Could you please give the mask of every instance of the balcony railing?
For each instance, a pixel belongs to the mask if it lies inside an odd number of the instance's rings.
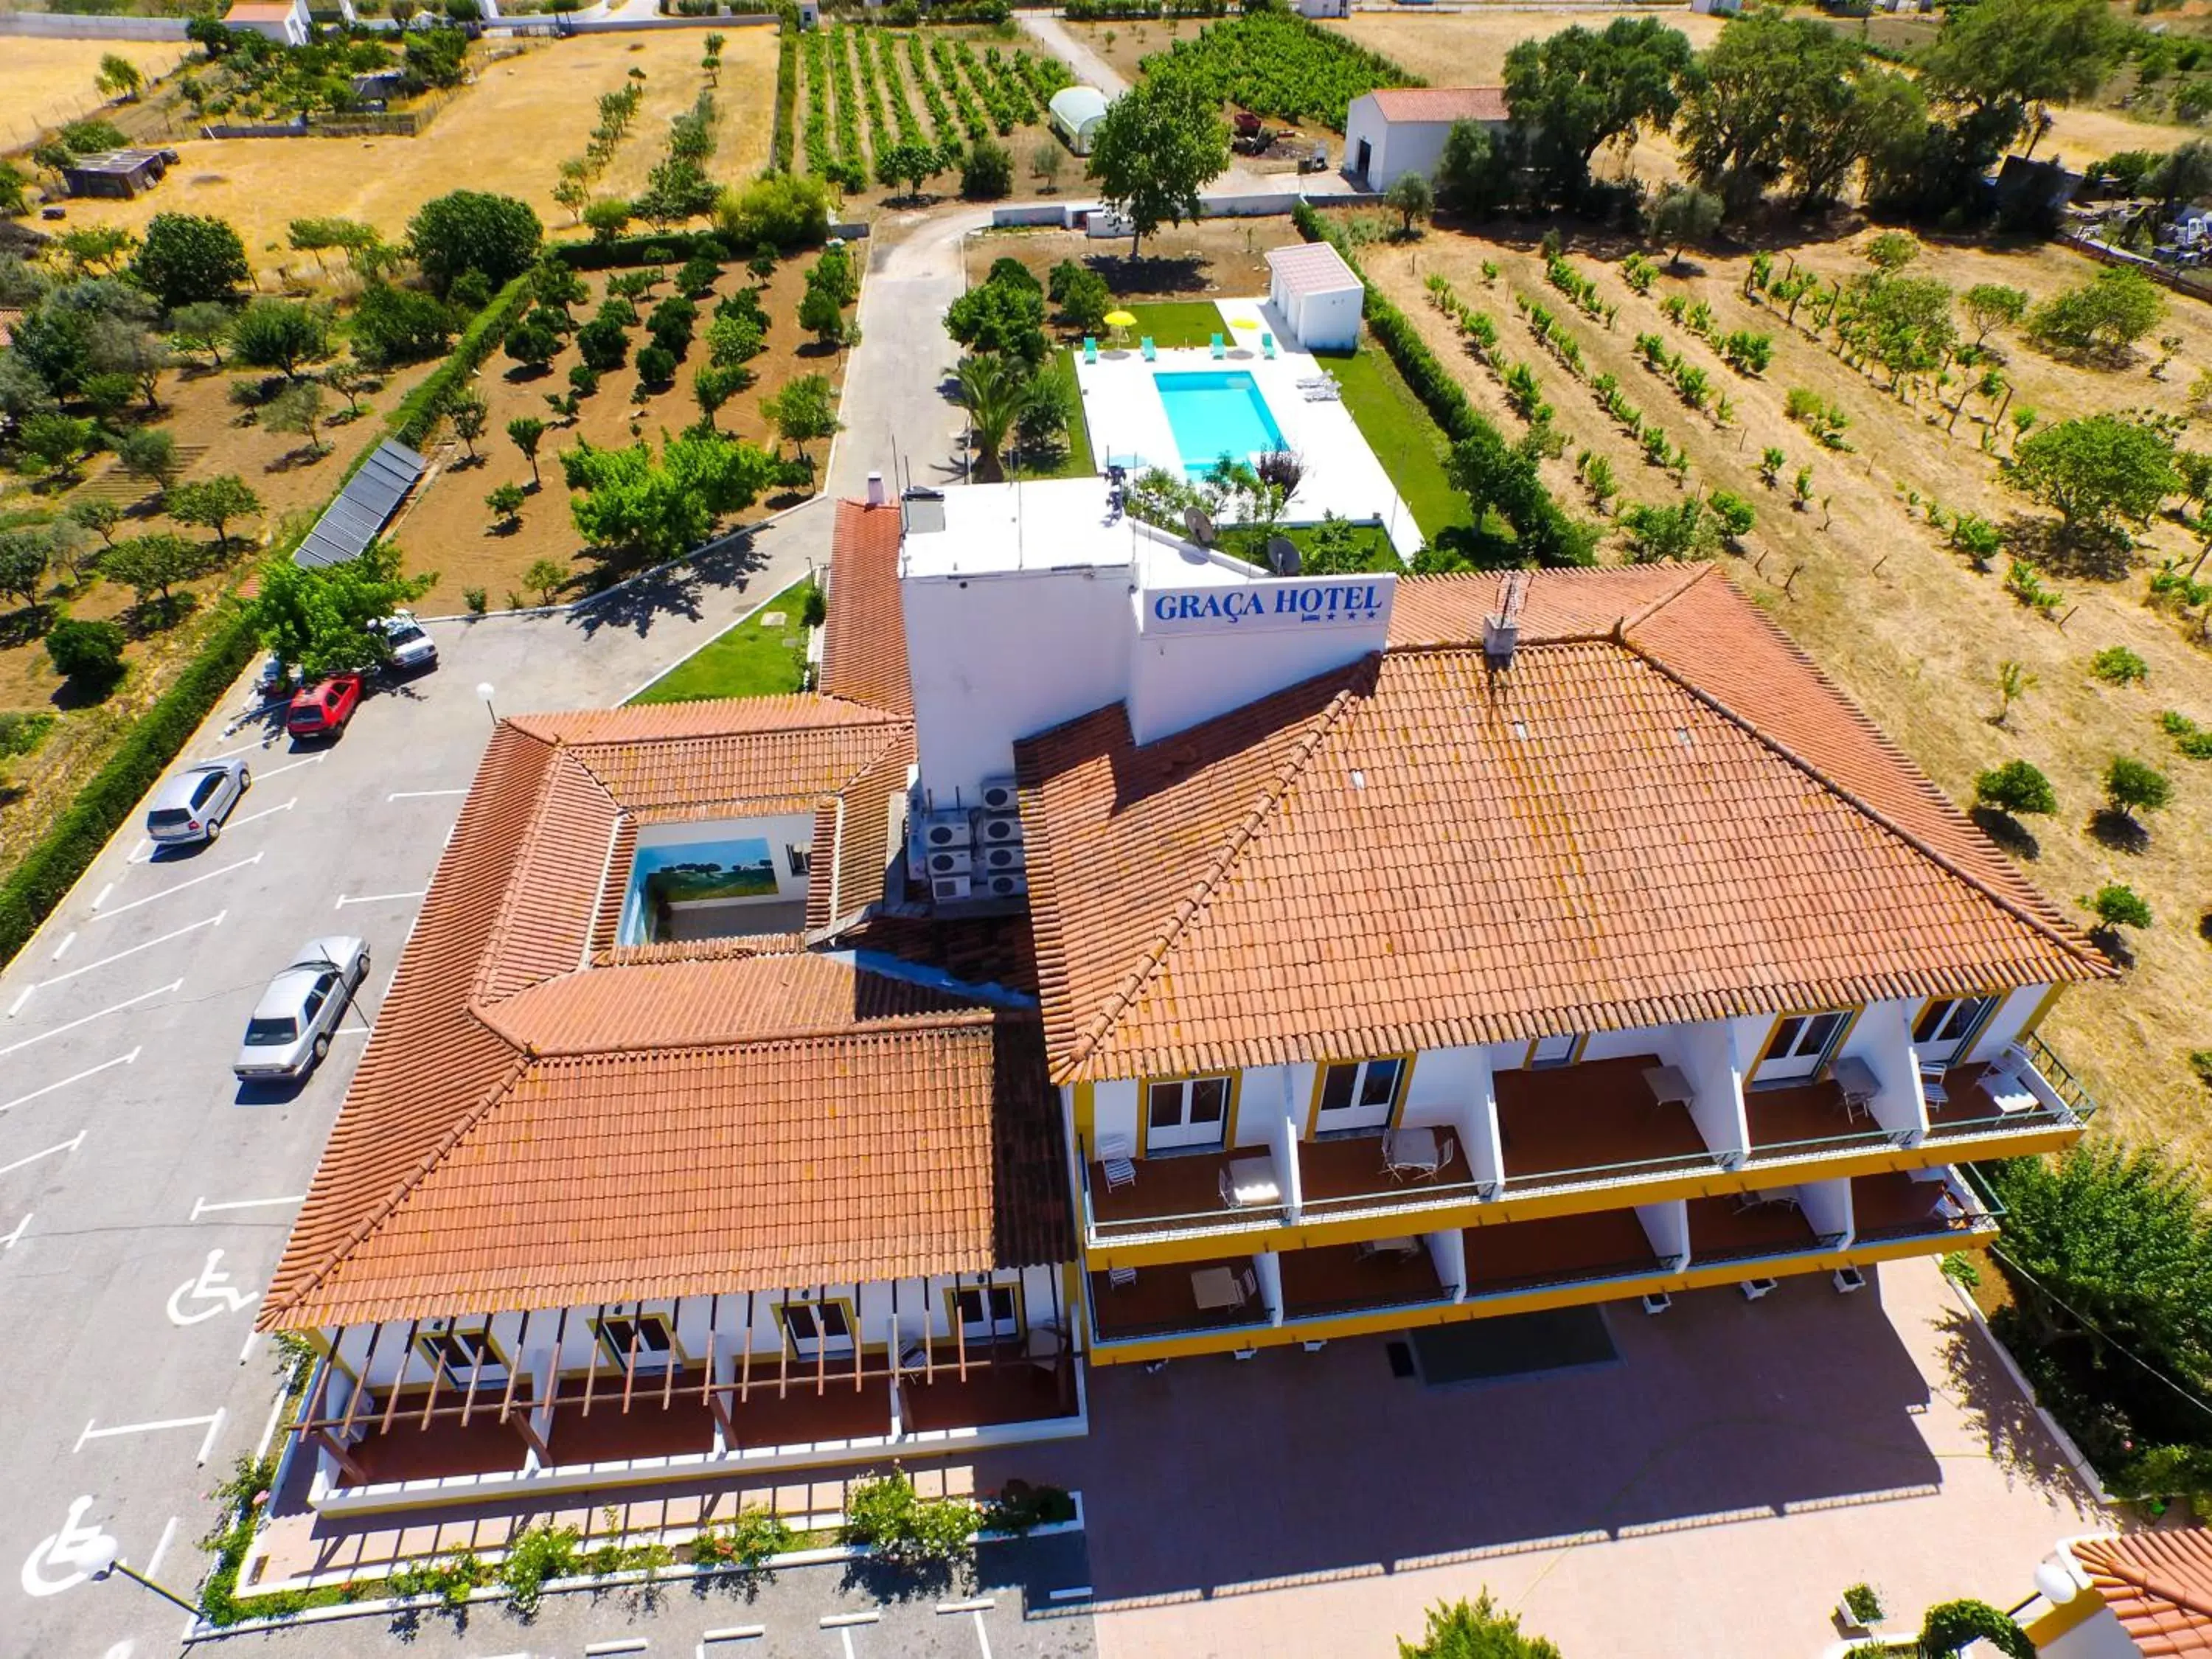
[[[1724,1170],[1734,1166],[1739,1154],[1708,1151],[1515,1174],[1509,1168],[1501,1189],[1509,1194],[1570,1185],[1589,1185],[1637,1182],[1660,1175],[1691,1172],[1705,1169]]]
[[[1650,1256],[1605,1264],[1592,1264],[1506,1277],[1486,1278],[1470,1274],[1467,1294],[1469,1300],[1485,1299],[1557,1287],[1651,1278],[1679,1270],[1677,1264],[1657,1257]]]
[[[1246,1147],[1212,1153],[1138,1160],[1136,1188],[1119,1193],[1101,1193],[1103,1177],[1095,1163],[1081,1164],[1085,1218],[1089,1238],[1103,1243],[1174,1233],[1194,1234],[1271,1226],[1289,1218],[1285,1202],[1230,1206],[1220,1199],[1220,1176],[1232,1159],[1270,1157],[1265,1149]]]
[[[1814,1234],[1808,1231],[1801,1241],[1747,1241],[1702,1249],[1692,1248],[1689,1265],[1692,1268],[1717,1264],[1753,1261],[1831,1251],[1842,1248],[1846,1235],[1841,1232]]]
[[[1210,1262],[1147,1267],[1126,1274],[1118,1283],[1109,1271],[1097,1271],[1088,1274],[1092,1329],[1097,1344],[1267,1326],[1273,1322],[1273,1312],[1249,1257],[1230,1257]],[[1225,1268],[1242,1298],[1232,1305],[1206,1307],[1200,1303],[1200,1281]],[[1243,1291],[1243,1279],[1249,1272],[1254,1274],[1255,1289]]]
[[[2006,1064],[1969,1063],[1948,1068],[1942,1084],[1947,1100],[1928,1102],[1929,1139],[1936,1140],[1971,1135],[2047,1131],[2054,1127],[2079,1127],[2096,1104],[2048,1048],[2032,1036],[2026,1044],[2017,1044],[2008,1056],[2016,1084],[2005,1081]],[[2008,1097],[2014,1102],[2014,1109],[2002,1109],[1999,1099]],[[2053,1066],[2063,1080],[2063,1087],[2044,1068]]]
[[[1969,1170],[1948,1171],[1948,1178],[1940,1182],[1915,1180],[1909,1172],[1898,1171],[1857,1176],[1851,1184],[1856,1224],[1853,1237],[1856,1244],[1874,1244],[1918,1238],[1939,1238],[1984,1230],[1996,1224],[2003,1209]]]

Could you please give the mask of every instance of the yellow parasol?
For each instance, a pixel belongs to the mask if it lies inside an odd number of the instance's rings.
[[[1106,314],[1103,320],[1109,326],[1118,328],[1133,327],[1138,320],[1133,313],[1124,309],[1118,309]]]
[[[1231,327],[1236,331],[1248,331],[1261,329],[1261,323],[1256,319],[1241,317],[1231,319]]]

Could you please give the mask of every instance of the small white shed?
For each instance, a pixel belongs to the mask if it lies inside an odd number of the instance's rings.
[[[1343,170],[1374,191],[1387,191],[1399,177],[1413,171],[1432,178],[1453,125],[1469,120],[1488,130],[1494,137],[1507,126],[1510,114],[1502,87],[1465,87],[1462,88],[1401,88],[1378,89],[1354,99],[1347,108]]]
[[[1048,104],[1049,122],[1077,155],[1089,155],[1096,129],[1106,115],[1109,102],[1100,89],[1086,85],[1069,85],[1053,94]]]
[[[1329,242],[1321,241],[1267,250],[1266,256],[1271,270],[1269,302],[1283,320],[1291,342],[1304,350],[1349,350],[1356,348],[1364,310],[1364,287],[1359,278]]]

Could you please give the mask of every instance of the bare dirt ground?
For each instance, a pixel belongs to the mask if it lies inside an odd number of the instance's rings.
[[[533,41],[523,52],[484,65],[479,79],[447,106],[422,137],[180,140],[174,144],[181,158],[162,185],[134,201],[70,203],[71,222],[124,225],[137,232],[158,211],[213,214],[234,224],[258,269],[277,270],[297,262],[285,245],[289,222],[301,216],[343,216],[368,222],[395,240],[422,203],[461,186],[526,200],[556,234],[571,216],[551,200],[560,160],[582,152],[601,94],[622,89],[633,66],[646,70],[647,99],[602,187],[607,193],[631,193],[663,153],[668,118],[689,107],[703,83],[695,31],[672,31]],[[728,29],[720,90],[721,143],[709,167],[718,179],[749,178],[766,163],[772,125],[776,47],[774,30],[747,27]]]
[[[1728,568],[1956,801],[1971,802],[1975,773],[2021,757],[2051,777],[2062,810],[2029,824],[2034,842],[2021,851],[2031,880],[2078,916],[2081,896],[2109,880],[2130,884],[2150,902],[2157,924],[2124,941],[2135,961],[2117,985],[2077,988],[2060,1002],[2045,1032],[2106,1108],[2106,1128],[2136,1139],[2157,1139],[2212,1166],[2203,1092],[2185,1057],[2212,1042],[2202,992],[2212,963],[2200,922],[2209,906],[2204,848],[2212,842],[2212,767],[2181,757],[2155,723],[2164,708],[2212,723],[2212,656],[2145,601],[2147,574],[2160,557],[2197,551],[2183,526],[2161,520],[2126,569],[2087,571],[2058,561],[2044,577],[2065,595],[2055,623],[2002,590],[2003,555],[1991,574],[1977,574],[1907,502],[1908,489],[2014,528],[2014,546],[2031,546],[2044,515],[2002,483],[2000,460],[1981,451],[1978,399],[1948,437],[1932,403],[1908,408],[1771,311],[1741,298],[1745,261],[1705,258],[1639,299],[1616,275],[1613,248],[1569,251],[1619,310],[1615,330],[1583,316],[1546,283],[1533,232],[1525,242],[1435,232],[1416,244],[1370,246],[1362,258],[1504,431],[1516,432],[1492,374],[1473,361],[1422,291],[1425,276],[1440,273],[1499,325],[1502,354],[1534,368],[1570,444],[1545,477],[1559,500],[1588,509],[1571,465],[1585,447],[1609,459],[1628,501],[1672,504],[1681,493],[1537,344],[1511,301],[1515,289],[1565,317],[1595,374],[1611,371],[1632,402],[1691,453],[1690,489],[1729,488],[1755,501],[1760,520]],[[2148,359],[2113,371],[2057,362],[2016,337],[1994,336],[2022,405],[2050,420],[2143,406],[2179,414],[2188,380],[2212,358],[2212,318],[2177,299],[2162,329],[2182,336],[2181,352],[2161,380],[2149,378]],[[2054,247],[2003,252],[1931,246],[1914,269],[1960,288],[2002,281],[2040,296],[2089,278],[2097,267]],[[2149,841],[2139,852],[2104,845],[2091,830],[2104,767],[2117,752],[2149,761],[2173,779],[2173,805],[2148,817]],[[1657,301],[1678,291],[1711,304],[1718,326],[1772,333],[1776,359],[1759,380],[1735,374],[1702,343],[1663,319]],[[1737,405],[1730,428],[1692,411],[1634,356],[1636,333],[1653,331],[1702,367]],[[1782,414],[1785,392],[1808,386],[1850,412],[1850,454],[1823,450]],[[2147,684],[2114,689],[2091,677],[2089,658],[2108,645],[2127,645],[2150,665]],[[2036,681],[2004,728],[1993,724],[1998,662],[2021,662]],[[1850,246],[1802,249],[1800,257],[1827,275],[1866,269]],[[1814,466],[1814,508],[1790,511],[1785,486],[1797,465]],[[1785,449],[1784,489],[1768,489],[1756,476],[1761,445]],[[1498,286],[1486,289],[1479,268],[1486,258],[1502,267]]]
[[[1206,221],[1179,227],[1165,227],[1145,241],[1143,258],[1131,265],[1127,238],[1092,240],[1081,233],[1044,229],[1009,229],[980,233],[964,244],[968,283],[972,286],[984,280],[993,262],[1002,256],[1014,257],[1043,283],[1053,266],[1070,258],[1093,266],[1105,276],[1115,298],[1134,301],[1208,300],[1265,295],[1270,280],[1264,252],[1297,240],[1282,219]]]
[[[112,52],[132,63],[150,82],[171,72],[191,48],[181,43],[98,40],[71,40],[9,36],[0,54],[0,149],[30,145],[45,130],[99,112],[109,100],[94,84],[102,58]]]
[[[536,592],[524,591],[523,574],[541,556],[569,567],[583,547],[572,521],[556,453],[585,441],[601,447],[625,447],[641,437],[657,446],[699,418],[690,387],[694,369],[705,360],[704,334],[716,300],[753,281],[741,263],[726,266],[714,295],[700,299],[700,330],[672,384],[638,406],[629,400],[637,377],[632,365],[604,375],[599,391],[582,402],[575,426],[548,429],[540,442],[538,487],[533,489],[530,465],[504,434],[507,422],[520,416],[551,419],[544,395],[568,390],[568,369],[579,359],[571,343],[544,374],[516,374],[513,362],[495,352],[473,382],[491,408],[474,464],[448,429],[433,440],[428,453],[439,470],[392,530],[410,570],[437,572],[439,580],[417,607],[424,615],[460,613],[465,588],[483,587],[492,606],[505,606],[512,592],[527,605],[539,602]],[[761,297],[770,322],[768,349],[749,364],[758,378],[753,386],[725,404],[716,417],[720,428],[774,448],[776,436],[759,412],[761,402],[796,376],[819,372],[842,380],[842,354],[821,352],[795,323],[809,259],[781,263]],[[507,482],[531,491],[514,532],[495,531],[484,495]],[[592,298],[575,310],[580,320],[588,316],[604,293],[604,277],[586,276]],[[639,308],[641,317],[670,288],[663,284]],[[633,352],[648,338],[641,326],[629,331]],[[808,447],[818,465],[826,458],[826,445]]]

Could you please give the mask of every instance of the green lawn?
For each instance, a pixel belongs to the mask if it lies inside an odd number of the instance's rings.
[[[1443,468],[1448,441],[1382,349],[1370,344],[1351,354],[1322,353],[1316,356],[1339,380],[1344,403],[1410,510],[1423,536],[1432,544],[1448,528],[1473,526],[1468,499],[1451,485]]]
[[[1080,394],[1074,399],[1078,413],[1068,431],[1066,447],[1056,465],[1033,468],[1024,457],[1020,467],[1020,476],[1028,478],[1091,477],[1097,473],[1085,421],[1081,413]],[[1072,386],[1076,386],[1074,348],[1062,348],[1039,373],[1060,375]]]
[[[677,668],[630,701],[645,704],[792,693],[802,689],[805,662],[805,628],[803,617],[812,585],[805,579],[773,598],[750,618],[726,631]],[[781,619],[770,627],[765,619],[779,615]]]
[[[1133,346],[1142,337],[1150,337],[1158,349],[1206,347],[1217,332],[1228,343],[1231,332],[1218,307],[1212,301],[1164,301],[1137,303],[1124,307],[1138,319],[1137,325],[1128,331]]]

